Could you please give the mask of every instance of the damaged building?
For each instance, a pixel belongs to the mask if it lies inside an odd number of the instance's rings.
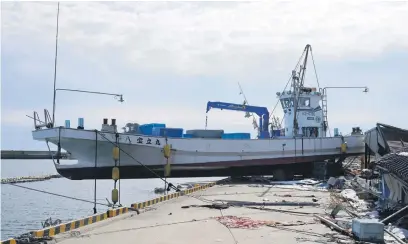
[[[366,152],[365,159],[365,168],[374,168],[380,175],[379,191],[381,192],[381,196],[380,205],[382,209],[397,209],[407,205],[408,203],[408,130],[403,129],[379,123],[376,127],[370,130],[365,133]]]

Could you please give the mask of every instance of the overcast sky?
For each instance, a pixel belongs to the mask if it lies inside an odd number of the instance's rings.
[[[103,118],[116,118],[119,125],[134,123],[165,122],[168,126],[195,129],[205,127],[205,110],[207,101],[243,102],[243,97],[239,93],[239,81],[250,104],[268,107],[271,111],[277,100],[275,92],[282,91],[306,44],[312,44],[315,64],[321,87],[334,86],[367,86],[371,89],[367,95],[360,90],[328,90],[328,113],[331,130],[336,127],[348,134],[355,125],[367,130],[379,122],[407,128],[408,113],[406,107],[408,80],[404,77],[408,64],[408,2],[377,2],[362,1],[223,2],[61,2],[57,76],[57,88],[80,89],[124,94],[125,102],[121,104],[111,97],[68,92],[57,92],[56,123],[62,125],[67,118],[75,128],[79,117],[85,117],[85,128],[100,129]],[[1,2],[1,109],[2,149],[46,149],[45,143],[32,141],[33,122],[26,116],[38,111],[42,117],[44,108],[52,111],[57,2]],[[228,132],[250,132],[256,134],[249,119],[239,112],[211,110],[208,119],[208,128],[223,128]],[[317,86],[312,64],[309,64],[306,85]],[[281,106],[275,115],[282,116]]]

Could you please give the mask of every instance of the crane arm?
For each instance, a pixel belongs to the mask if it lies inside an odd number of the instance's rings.
[[[223,109],[235,111],[249,112],[257,114],[260,118],[260,123],[261,131],[268,132],[269,118],[269,112],[267,108],[266,107],[262,107],[246,105],[230,103],[222,102],[214,102],[208,101],[207,106],[206,112],[208,113],[211,108],[215,108],[223,110]]]
[[[249,112],[257,114],[260,117],[267,115],[269,118],[269,113],[266,107],[262,107],[246,105],[237,104],[221,102],[208,102],[207,104],[207,108],[206,112],[208,113],[211,108],[217,108],[222,110],[223,109],[237,111]]]

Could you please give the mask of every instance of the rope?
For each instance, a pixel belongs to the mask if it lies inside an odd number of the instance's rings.
[[[118,204],[121,205],[120,202],[120,194],[121,196],[120,191],[120,175],[119,173],[118,186]],[[117,166],[116,164],[118,164],[118,168],[120,169],[120,152],[119,150],[118,161],[117,163],[115,159],[115,167]],[[115,136],[116,138],[116,146],[119,147],[119,135],[117,132]],[[115,189],[116,187],[116,181],[115,183]]]
[[[96,177],[97,163],[97,155],[98,151],[97,150],[98,144],[97,137],[97,133],[95,133],[95,139],[96,137],[95,144],[95,155],[94,170],[95,174],[94,181],[94,206],[93,211],[94,209],[94,214],[98,213],[97,212],[96,205],[96,199],[97,183]]]
[[[54,165],[56,164],[53,153],[52,152],[49,145],[48,140],[46,140],[46,144],[47,146],[53,161]],[[59,154],[58,156],[60,156]]]
[[[293,75],[291,74],[285,86],[285,87],[281,93],[281,94],[278,99],[278,100],[269,116],[269,120],[270,119],[274,112],[276,108],[280,101],[280,99],[283,94],[282,94],[286,89],[288,85],[292,79]],[[304,55],[305,55],[305,51],[304,50],[296,65],[294,69],[295,70],[297,69],[300,64],[301,60],[302,60]],[[284,114],[283,118],[285,116]]]
[[[118,145],[119,150],[121,151],[137,163],[144,167],[145,168],[150,172],[155,175],[155,176],[163,181],[170,187],[177,191],[177,192],[180,191],[179,189],[175,187],[172,183],[170,183],[148,167],[142,163],[138,160],[136,159],[131,155],[125,151]],[[108,139],[105,135],[96,130],[94,130],[98,133],[107,141],[113,145],[116,146],[116,144]]]
[[[312,49],[310,46],[311,55],[313,64],[314,70],[315,75],[319,90],[320,90],[320,86],[318,77],[316,68],[313,55]]]
[[[236,238],[231,230],[229,226],[225,225],[224,225],[228,230],[231,235],[233,239],[235,244],[238,244],[238,242]],[[222,217],[226,217],[223,215],[222,209],[219,209],[220,213]]]
[[[147,226],[136,227],[123,229],[108,231],[93,233],[89,234],[89,236],[105,235],[108,234],[124,232],[138,230],[147,229],[165,226],[169,226],[183,224],[195,222],[207,221],[212,219],[214,217],[206,217],[208,218],[196,219],[184,221],[175,222],[160,224],[151,225]]]
[[[4,183],[8,185],[17,187],[22,188],[29,190],[35,191],[51,195],[56,196],[57,196],[73,200],[75,200],[89,203],[96,204],[104,206],[108,206],[109,208],[109,205],[107,204],[100,203],[83,199],[72,197],[64,195],[54,193],[45,191],[32,188],[19,185],[7,183]]]
[[[166,157],[166,162],[164,167],[163,174],[165,182],[164,183],[164,195],[167,195],[167,187],[168,187],[166,182],[167,178],[167,173],[166,175],[167,168],[169,161],[168,157],[167,159]],[[165,137],[166,146],[168,145],[167,132],[166,134],[166,139]],[[164,154],[164,151],[163,152]]]

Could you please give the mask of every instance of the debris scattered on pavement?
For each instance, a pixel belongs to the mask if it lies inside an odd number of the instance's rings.
[[[280,222],[270,221],[254,220],[250,218],[246,217],[228,216],[223,216],[219,217],[214,218],[222,224],[229,228],[255,229],[256,229],[262,226],[268,226],[272,227],[281,226],[297,226],[302,225],[311,224],[315,223],[315,221],[311,222],[295,221],[297,222]]]

